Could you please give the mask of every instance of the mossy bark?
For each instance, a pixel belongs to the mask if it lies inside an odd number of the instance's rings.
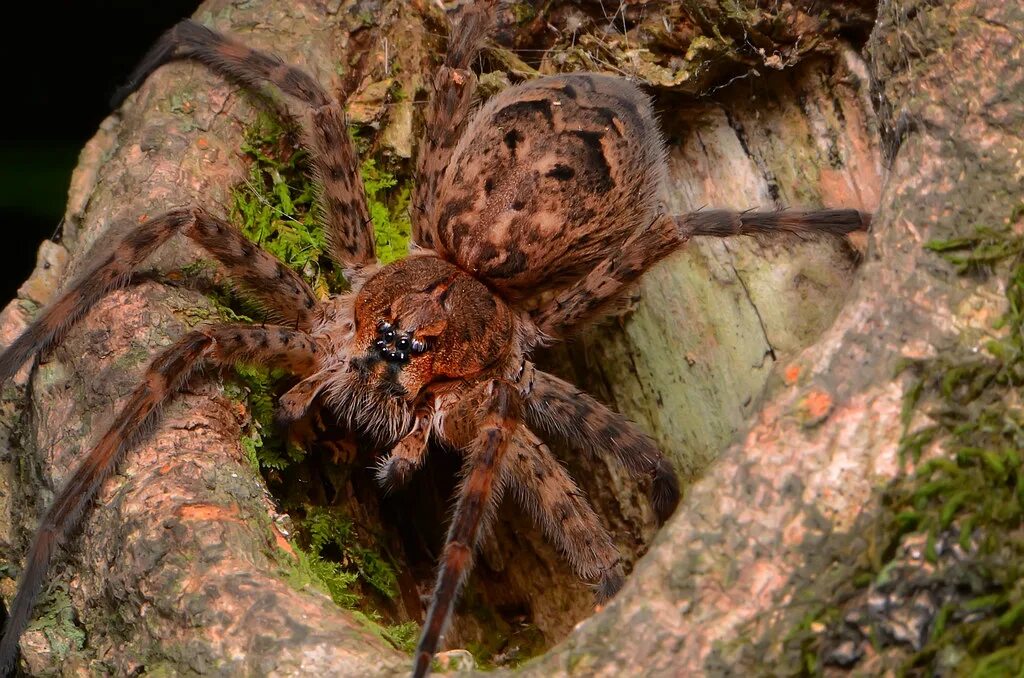
[[[495,68],[525,54],[513,69],[608,68],[650,82],[671,147],[671,209],[832,205],[878,211],[872,247],[859,271],[850,243],[786,239],[698,242],[648,274],[628,311],[543,357],[543,362],[630,416],[657,438],[692,485],[680,510],[658,537],[641,489],[615,467],[565,454],[568,467],[594,500],[635,573],[608,609],[574,629],[591,611],[590,593],[516,508],[508,502],[482,556],[447,643],[512,656],[568,639],[524,670],[538,674],[698,673],[784,661],[781,637],[801,614],[791,603],[847,546],[858,515],[874,510],[878,488],[899,469],[895,453],[903,382],[892,378],[899,357],[922,355],[993,313],[990,289],[967,287],[920,246],[924,239],[954,235],[981,219],[1007,215],[1013,137],[999,96],[1009,90],[1005,34],[1018,18],[993,0],[987,4],[886,4],[871,45],[885,135],[879,135],[858,42],[873,18],[871,3],[833,3],[829,13],[808,15],[789,5],[769,11],[751,3],[631,3],[609,18],[596,2],[509,6],[497,38],[510,50],[493,52],[483,62]],[[240,450],[242,413],[214,380],[196,385],[174,403],[150,439],[131,454],[53,575],[75,613],[60,617],[86,634],[36,628],[26,635],[22,651],[32,673],[134,671],[363,675],[403,671],[408,660],[321,593],[290,589],[273,504]],[[139,217],[191,202],[228,214],[232,190],[245,179],[240,135],[255,115],[254,100],[195,65],[176,64],[161,69],[85,149],[72,185],[64,236],[0,319],[5,340],[17,334],[62,281]],[[5,554],[16,564],[38,511],[141,374],[149,356],[184,330],[204,296],[156,275],[106,299],[55,349],[5,393],[2,474]],[[365,84],[357,117],[382,128],[372,144],[401,159],[414,147],[417,96],[439,53],[440,17],[433,2],[232,2],[209,0],[197,18],[305,67],[326,84],[345,78],[354,49],[374,49],[375,73]],[[363,484],[347,490],[353,513],[391,538],[404,596],[395,617],[419,619],[445,512],[451,463],[427,471],[407,497],[383,503]],[[158,271],[172,270],[197,253],[179,242],[153,262]],[[971,58],[953,68],[952,50],[971,50]],[[994,40],[979,37],[982,23],[991,21]],[[383,32],[367,41],[366,18]]]

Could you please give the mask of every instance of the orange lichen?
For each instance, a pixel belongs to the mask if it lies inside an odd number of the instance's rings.
[[[831,395],[825,391],[818,389],[809,392],[805,397],[800,400],[799,407],[801,417],[804,421],[805,425],[813,425],[821,422],[828,416],[833,407],[834,403]]]
[[[213,520],[222,521],[241,522],[238,516],[237,509],[230,509],[212,504],[192,504],[183,506],[178,512],[182,519],[187,520]]]
[[[288,553],[293,558],[297,560],[298,556],[290,543],[277,526],[273,526],[273,531],[276,543],[278,547]]]

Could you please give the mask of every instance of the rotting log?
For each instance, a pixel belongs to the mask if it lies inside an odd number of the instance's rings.
[[[906,189],[899,197],[890,178],[873,249],[859,272],[849,243],[796,240],[701,242],[649,273],[626,312],[544,357],[546,363],[638,421],[662,443],[685,478],[699,481],[612,606],[568,635],[592,611],[590,594],[513,505],[504,506],[448,640],[450,646],[477,644],[515,652],[486,636],[527,622],[540,631],[541,648],[570,637],[527,670],[616,673],[626,666],[696,671],[751,658],[732,638],[761,638],[769,627],[749,621],[773,615],[788,579],[805,569],[823,534],[841,531],[880,481],[892,474],[892,418],[898,411],[901,383],[891,381],[890,359],[907,351],[924,351],[943,315],[930,312],[945,302],[926,293],[933,282],[911,235],[934,215],[908,195],[917,182],[941,182],[922,137],[910,136],[895,160]],[[366,675],[404,670],[407,659],[322,594],[289,587],[273,501],[244,458],[239,442],[246,416],[215,381],[196,384],[170,407],[152,437],[133,451],[55,571],[46,622],[26,634],[22,649],[30,672],[125,672],[162,667],[176,672]],[[882,196],[883,163],[860,43],[874,15],[869,3],[834,3],[834,14],[806,14],[794,8],[721,13],[717,3],[625,3],[610,17],[598,2],[551,3],[544,14],[513,2],[483,64],[521,74],[584,67],[623,72],[651,85],[670,145],[672,209],[841,206],[875,210]],[[247,169],[238,148],[259,103],[195,65],[176,64],[161,69],[87,145],[73,179],[62,240],[41,248],[39,267],[0,319],[8,342],[89,256],[142,216],[192,202],[224,214]],[[65,340],[4,392],[1,529],[13,575],[37,513],[134,384],[152,353],[184,332],[205,297],[155,274],[100,303]],[[422,89],[422,71],[437,63],[442,25],[432,2],[245,3],[210,0],[196,17],[307,68],[323,82],[336,82],[357,49],[372,49],[375,67],[353,114],[382,128],[375,142],[402,158],[413,149],[416,98],[379,101],[372,85],[391,76],[409,93]],[[631,565],[649,547],[655,530],[642,492],[615,467],[567,456],[568,467],[598,507]],[[429,564],[404,562],[399,539],[396,564],[413,574],[397,618],[420,618],[418,593],[430,580]],[[365,492],[350,493],[346,500],[384,532],[399,530]],[[446,500],[436,497],[397,504],[436,524],[445,516]],[[151,263],[155,271],[174,270],[197,254],[178,241]],[[895,127],[906,94],[886,90],[888,125]],[[745,442],[713,461],[757,417]],[[779,372],[772,398],[762,407],[766,384]],[[877,56],[883,85],[896,78]],[[382,32],[367,42],[367,16]],[[877,407],[882,423],[860,416]],[[818,341],[842,306],[840,320]]]

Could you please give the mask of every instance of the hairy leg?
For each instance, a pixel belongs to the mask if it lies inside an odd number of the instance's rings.
[[[653,440],[622,415],[611,410],[571,384],[552,375],[538,370],[534,375],[533,390],[526,402],[525,411],[526,422],[531,428],[559,438],[571,446],[592,456],[609,451],[635,476],[649,476],[652,480],[651,501],[660,522],[666,521],[678,505],[680,489],[677,477],[670,463],[664,457]]]
[[[309,335],[283,327],[257,327],[237,325],[190,332],[152,361],[141,383],[129,397],[110,428],[73,472],[45,514],[33,539],[0,646],[0,675],[7,675],[16,656],[18,640],[29,620],[34,601],[40,590],[53,553],[68,534],[78,524],[83,513],[95,497],[102,483],[114,470],[127,450],[142,438],[153,423],[160,408],[179,390],[189,377],[203,364],[230,365],[237,361],[253,360],[265,365],[303,374],[314,368],[318,349]]]
[[[543,442],[524,426],[520,425],[510,445],[506,464],[509,484],[518,502],[529,512],[548,538],[554,542],[581,579],[596,582],[595,595],[598,603],[607,602],[621,587],[624,580],[618,551],[609,534],[577,485]]]
[[[386,457],[382,457],[376,475],[379,484],[389,490],[402,487],[408,482],[414,472],[420,468],[426,459],[428,448],[432,412],[420,412],[415,415],[414,425],[412,431],[400,440]]]
[[[313,323],[317,298],[301,277],[277,259],[244,237],[236,227],[197,208],[183,208],[170,211],[147,221],[125,236],[106,257],[77,279],[70,289],[44,311],[28,329],[0,354],[0,384],[9,379],[29,357],[55,343],[104,295],[127,284],[131,273],[151,254],[177,232],[181,232],[206,250],[225,266],[230,276],[237,281],[263,305],[271,317],[300,329],[309,329]]]
[[[619,250],[599,264],[587,276],[559,294],[534,313],[534,320],[542,332],[553,337],[563,337],[576,326],[599,317],[619,294],[656,263],[680,248],[693,236],[729,237],[739,235],[768,234],[783,232],[805,234],[819,233],[840,235],[868,228],[870,216],[854,210],[743,212],[723,210],[706,210],[675,217],[663,215],[648,228],[637,233]]]
[[[496,1],[482,0],[466,8],[462,16],[451,30],[445,60],[434,76],[432,84],[433,89],[426,113],[425,130],[418,153],[416,179],[412,203],[412,215],[413,241],[422,247],[433,248],[436,238],[433,221],[433,209],[441,179],[447,168],[453,151],[469,119],[477,80],[470,67],[493,23]]]
[[[162,64],[175,59],[193,59],[204,64],[217,74],[234,80],[249,88],[258,89],[269,84],[300,105],[299,116],[320,192],[319,200],[333,258],[345,267],[347,274],[359,277],[361,270],[375,262],[375,241],[364,189],[359,174],[359,164],[353,144],[347,130],[343,105],[330,96],[308,73],[285,63],[277,56],[249,48],[232,39],[187,19],[165,33],[137,67],[126,85],[114,96],[113,105],[117,106]]]
[[[287,427],[308,416],[311,411],[315,401],[328,384],[343,368],[339,365],[333,365],[301,381],[280,397],[275,414],[275,423],[282,427]]]
[[[421,678],[427,674],[432,657],[448,624],[454,604],[470,567],[474,550],[483,527],[492,514],[502,489],[499,481],[505,454],[517,423],[519,412],[519,397],[514,387],[504,382],[493,381],[485,383],[466,396],[446,417],[445,438],[466,451],[465,475],[458,492],[458,499],[449,530],[430,607],[414,657],[413,678]],[[470,429],[476,429],[475,435],[470,434]]]

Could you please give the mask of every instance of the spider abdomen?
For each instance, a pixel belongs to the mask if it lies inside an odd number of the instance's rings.
[[[618,77],[584,73],[546,77],[505,90],[490,100],[470,122],[443,179],[434,215],[439,252],[499,289],[507,299],[521,299],[579,278],[638,229],[648,226],[658,213],[665,173],[663,141],[648,98],[638,87]]]

